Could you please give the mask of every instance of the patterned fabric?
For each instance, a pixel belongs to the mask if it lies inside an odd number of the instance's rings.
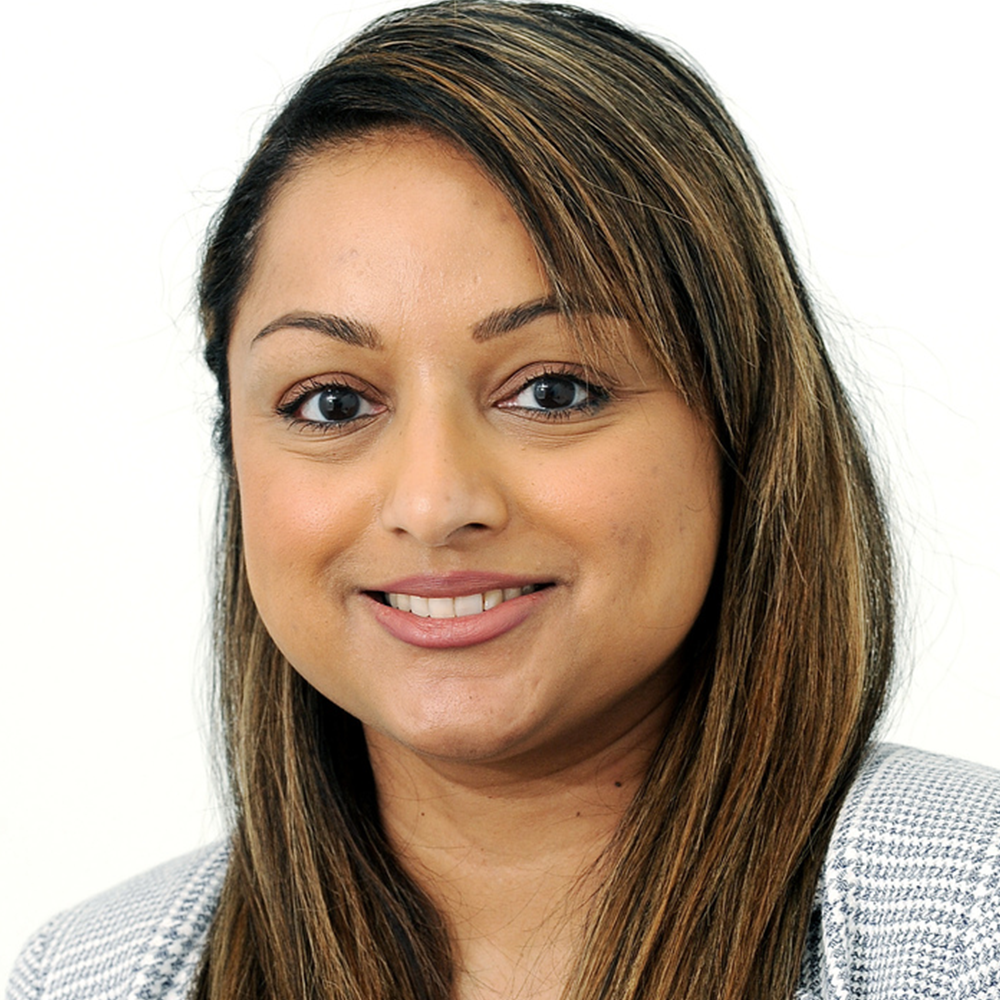
[[[922,1000],[927,997],[954,1000],[1000,1000],[1000,772],[903,747],[877,747],[852,789],[839,818],[824,867],[796,1000],[869,1000]]]
[[[27,944],[15,966],[8,985],[8,1000],[177,1000],[187,994],[222,883],[228,854],[226,845],[214,845],[161,866],[54,918],[41,928]]]
[[[816,906],[795,1000],[1000,1000],[1000,772],[902,747],[876,747],[850,793],[836,828],[817,892]],[[8,987],[7,1000],[182,1000],[190,987],[225,872],[226,845],[215,845],[171,862],[59,916],[40,929],[23,950]]]

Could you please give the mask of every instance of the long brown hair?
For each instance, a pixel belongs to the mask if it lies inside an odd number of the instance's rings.
[[[507,196],[534,242],[554,293],[572,312],[618,315],[640,332],[665,371],[713,425],[725,462],[725,535],[713,585],[688,649],[686,687],[679,709],[606,856],[604,877],[565,995],[576,1000],[787,999],[796,984],[818,873],[840,804],[861,762],[884,702],[892,662],[893,608],[890,554],[882,507],[856,421],[824,348],[814,313],[767,192],[744,141],[708,84],[679,55],[598,15],[567,6],[490,0],[447,0],[377,20],[306,81],[273,122],[219,215],[207,245],[200,289],[207,359],[218,380],[221,404],[217,437],[227,478],[222,505],[217,619],[219,688],[234,816],[232,857],[196,988],[201,999],[447,1000],[452,991],[451,948],[440,916],[394,858],[382,830],[361,725],[310,688],[286,662],[260,622],[247,582],[229,440],[226,348],[233,313],[252,268],[258,232],[276,187],[313,154],[341,140],[401,125],[430,131],[472,157]]]

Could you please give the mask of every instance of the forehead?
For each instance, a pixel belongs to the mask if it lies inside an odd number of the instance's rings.
[[[276,192],[264,221],[249,283],[239,303],[229,347],[248,343],[256,333],[285,314],[308,312],[347,317],[390,337],[435,333],[439,350],[454,334],[468,335],[478,323],[497,312],[552,297],[550,284],[528,232],[502,191],[470,157],[436,136],[413,130],[396,130],[350,140],[302,161]],[[610,315],[575,309],[570,303],[561,326],[596,368],[613,356],[634,364],[649,351],[645,336]]]
[[[339,309],[368,313],[406,302],[407,307],[457,305],[458,298],[505,306],[510,295],[546,293],[547,283],[532,242],[512,207],[492,181],[468,158],[443,141],[419,132],[373,136],[321,153],[305,161],[278,190],[265,217],[250,278],[237,318],[262,308],[274,309],[279,298],[287,308],[331,308],[334,298]]]

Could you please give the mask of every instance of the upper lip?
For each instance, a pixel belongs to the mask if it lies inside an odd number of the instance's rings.
[[[486,592],[492,590],[535,585],[554,582],[551,578],[480,571],[460,571],[440,574],[425,574],[413,575],[387,582],[366,590],[388,593],[399,593],[429,598],[438,597],[457,597]]]

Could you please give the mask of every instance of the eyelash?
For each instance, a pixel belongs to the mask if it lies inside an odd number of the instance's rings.
[[[279,415],[285,418],[292,424],[301,428],[327,434],[347,431],[351,427],[367,421],[367,418],[378,414],[363,414],[357,417],[341,421],[316,421],[296,415],[310,399],[325,391],[334,390],[355,394],[362,400],[373,406],[377,406],[365,391],[345,382],[320,379],[309,379],[297,386],[293,396],[286,402],[279,403],[276,410]]]
[[[581,414],[588,415],[596,412],[613,399],[612,392],[606,385],[601,385],[583,378],[578,371],[568,367],[555,365],[544,369],[523,380],[515,391],[509,394],[497,404],[504,409],[513,409],[523,413],[530,413],[535,418],[545,420],[557,420],[570,419]],[[507,401],[515,398],[525,391],[534,383],[538,383],[546,378],[565,380],[584,390],[590,396],[586,401],[565,408],[548,410],[544,408],[521,407]]]
[[[612,392],[608,387],[584,379],[577,371],[567,367],[555,365],[543,369],[520,382],[517,388],[495,404],[501,408],[531,414],[533,419],[548,421],[571,419],[576,416],[595,413],[614,398]],[[294,425],[325,434],[344,432],[378,414],[365,414],[342,421],[315,421],[295,415],[311,398],[326,390],[338,390],[355,394],[370,405],[377,406],[364,391],[345,382],[311,379],[300,385],[292,398],[276,406],[276,412]],[[584,402],[558,409],[548,409],[541,407],[523,407],[510,402],[533,385],[547,378],[565,380],[584,390],[590,397]]]

